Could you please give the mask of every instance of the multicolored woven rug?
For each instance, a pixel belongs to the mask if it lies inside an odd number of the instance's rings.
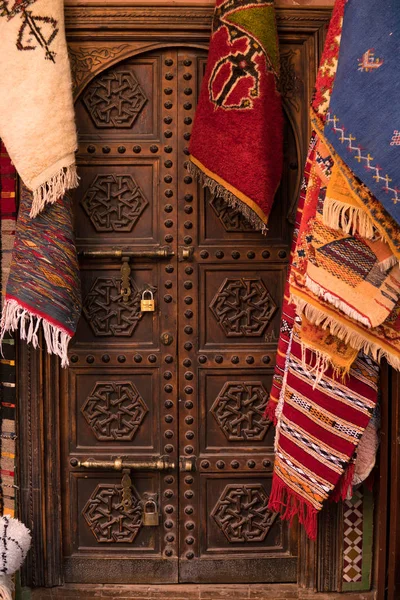
[[[216,5],[207,68],[203,82],[190,143],[190,160],[187,169],[216,196],[222,197],[239,210],[254,227],[265,231],[273,200],[281,178],[283,162],[283,121],[281,97],[278,91],[279,65],[279,52],[273,0],[216,0]]]
[[[362,458],[369,468],[363,468],[365,464],[357,466],[357,448],[370,421],[377,403],[379,372],[377,362],[361,353],[353,363],[345,380],[338,376],[329,365],[321,375],[315,368],[318,353],[305,348],[301,335],[305,320],[296,315],[295,305],[290,302],[287,285],[283,308],[283,312],[275,373],[266,415],[276,424],[274,476],[269,504],[270,509],[281,513],[281,517],[290,521],[297,517],[311,538],[315,540],[317,532],[317,515],[328,496],[335,500],[347,497],[353,484],[367,476],[374,463],[375,445],[372,449],[372,455],[364,453]],[[329,163],[324,162],[319,140],[313,136],[310,146],[296,223],[291,271],[296,266],[298,255],[297,250],[299,241],[307,237],[309,229],[309,215],[317,203],[322,187],[316,184],[329,169]],[[331,344],[340,346],[340,340],[331,340]]]
[[[0,134],[19,176],[23,182],[15,240],[5,294],[0,327],[0,345],[7,332],[19,330],[20,338],[37,346],[42,331],[48,352],[59,355],[63,367],[68,364],[67,354],[68,342],[75,332],[81,308],[79,272],[73,233],[71,203],[65,192],[78,185],[74,154],[77,144],[70,69],[64,27],[64,4],[62,0],[0,0],[0,67],[3,71],[0,86],[0,121]]]
[[[288,284],[286,288],[275,375],[266,414],[276,425],[276,460],[269,507],[291,521],[296,515],[311,538],[315,539],[318,513],[327,497],[336,500],[350,496],[353,485],[357,485],[368,476],[374,464],[377,445],[376,429],[378,422],[375,412],[378,394],[379,368],[376,359],[385,356],[397,367],[399,335],[399,275],[396,252],[399,236],[398,228],[393,229],[393,220],[370,191],[363,187],[362,193],[371,197],[371,215],[365,208],[364,200],[360,200],[360,183],[347,177],[349,169],[324,137],[324,124],[329,107],[338,62],[346,0],[337,0],[333,14],[318,75],[311,116],[316,130],[311,140],[296,223]]]
[[[3,354],[0,358],[0,449],[1,456],[0,463],[0,515],[14,516],[15,494],[14,480],[16,433],[15,429],[16,421],[16,384],[15,345],[13,336],[6,334],[3,340]],[[0,222],[1,226],[0,247],[1,251],[0,257],[1,288],[3,297],[11,263],[11,255],[15,234],[16,212],[16,200],[15,196],[16,184],[16,175],[15,170],[6,152],[3,144],[0,139]]]
[[[336,152],[358,179],[362,181],[369,190],[399,225],[400,223],[400,131],[398,105],[400,69],[398,59],[400,51],[400,5],[390,0],[380,0],[378,10],[375,0],[347,0],[345,11],[339,62],[329,108],[326,117],[324,134]]]
[[[33,195],[23,185],[21,193],[15,240],[9,276],[6,291],[2,322],[4,330],[19,330],[20,338],[38,347],[40,328],[43,332],[48,352],[60,356],[62,366],[68,365],[67,350],[69,341],[76,331],[81,309],[79,267],[74,239],[72,207],[71,199],[66,195],[55,203],[47,205],[41,213],[32,220],[29,215]]]

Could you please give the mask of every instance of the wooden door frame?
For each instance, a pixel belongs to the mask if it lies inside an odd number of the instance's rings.
[[[62,556],[60,449],[60,394],[59,361],[42,350],[34,350],[25,344],[18,344],[18,389],[19,487],[19,515],[32,531],[33,543],[23,570],[23,584],[34,587],[62,585]],[[71,59],[76,96],[98,72],[130,56],[170,44],[206,46],[209,40],[212,12],[210,5],[183,6],[150,6],[146,4],[109,2],[107,6],[92,1],[87,7],[71,0],[66,7],[66,28],[71,50]],[[333,506],[321,519],[319,536],[317,544],[310,543],[304,535],[300,534],[299,553],[299,586],[327,591],[340,589],[339,575],[342,556],[333,542],[340,534],[340,524]],[[330,8],[298,7],[276,9],[280,34],[290,39],[312,40],[308,57],[310,81],[306,83],[312,88],[330,16]],[[310,135],[309,124],[305,124],[304,139],[296,140],[300,148]]]

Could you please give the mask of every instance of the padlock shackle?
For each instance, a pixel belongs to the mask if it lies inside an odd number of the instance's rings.
[[[150,294],[150,300],[153,300],[154,298],[154,294],[151,290],[147,289],[142,292],[142,300],[144,300],[146,294]]]

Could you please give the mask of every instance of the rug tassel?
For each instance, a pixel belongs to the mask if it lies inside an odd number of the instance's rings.
[[[305,283],[306,287],[312,291],[315,295],[321,298],[336,308],[340,310],[345,314],[356,321],[357,321],[369,328],[371,327],[371,323],[369,319],[365,317],[333,295],[311,279],[307,274],[305,277]]]
[[[378,264],[379,269],[384,272],[385,272],[389,271],[392,267],[398,264],[398,260],[396,256],[392,255],[386,259],[382,261]]]
[[[0,575],[0,600],[13,600],[13,595],[14,585],[12,579],[10,575]]]
[[[291,525],[294,518],[298,517],[299,522],[304,526],[307,535],[310,539],[315,540],[317,536],[317,517],[318,511],[290,488],[275,474],[273,478],[273,482],[269,499],[268,509],[273,512],[280,513],[282,520],[287,520]]]
[[[372,221],[366,212],[360,207],[349,205],[330,197],[325,197],[323,209],[323,220],[324,224],[333,229],[340,230],[348,234],[353,235],[358,234],[362,237],[369,239],[377,239],[377,231],[374,227]]]
[[[330,501],[335,502],[343,501],[352,497],[353,493],[352,494],[353,486],[352,484],[354,476],[355,466],[353,460],[347,467],[337,485],[329,497]]]
[[[276,401],[271,399],[269,399],[263,417],[274,424],[272,425],[276,426],[277,425],[277,421],[276,410],[278,405]]]
[[[291,294],[290,302],[295,304],[299,316],[303,315],[312,323],[330,331],[332,335],[337,337],[356,350],[361,351],[370,356],[379,363],[384,357],[394,369],[400,370],[400,358],[384,349],[379,345],[368,340],[359,333],[349,329],[324,312],[311,305],[294,294]],[[330,367],[337,368],[332,362]]]
[[[14,331],[19,330],[20,339],[32,344],[35,349],[39,344],[38,332],[40,324],[42,326],[48,353],[56,355],[60,357],[62,367],[68,367],[68,345],[71,337],[68,333],[57,327],[45,319],[41,317],[31,313],[26,309],[18,304],[15,300],[6,300],[3,308],[0,326],[0,348],[4,336],[7,331]]]
[[[302,362],[302,366],[305,372],[311,375],[315,375],[313,387],[314,390],[320,384],[323,376],[328,369],[331,365],[330,356],[318,350],[314,349],[311,350],[305,343],[301,342]],[[307,351],[311,351],[311,359],[309,360],[306,359],[306,355]],[[311,364],[313,356],[315,359],[315,364],[313,365]],[[336,367],[335,367],[335,371],[342,371]]]
[[[199,181],[203,188],[208,188],[213,198],[218,197],[222,198],[233,208],[238,209],[247,222],[252,226],[255,231],[260,231],[266,235],[268,231],[267,227],[257,214],[244,202],[223,186],[207,175],[200,169],[190,161],[188,161],[187,166],[188,172]]]
[[[46,204],[53,204],[61,197],[63,197],[67,190],[78,187],[79,179],[77,172],[76,165],[73,164],[60,170],[45,182],[33,190],[33,201],[29,217],[34,218],[42,211]]]

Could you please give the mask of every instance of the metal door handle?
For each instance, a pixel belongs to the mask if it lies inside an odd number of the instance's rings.
[[[124,257],[136,259],[144,258],[151,259],[168,259],[174,257],[174,252],[168,247],[164,247],[151,250],[130,250],[129,248],[123,249],[97,250],[83,251],[79,252],[79,258],[93,258],[104,259],[109,258],[120,259]]]
[[[175,469],[176,466],[174,462],[169,461],[168,457],[160,457],[149,461],[136,461],[124,460],[121,458],[117,458],[113,461],[98,461],[91,459],[86,459],[82,462],[76,458],[70,458],[70,465],[75,468],[97,469],[108,470],[113,470],[120,471],[124,469],[130,469],[134,471],[162,471]]]

